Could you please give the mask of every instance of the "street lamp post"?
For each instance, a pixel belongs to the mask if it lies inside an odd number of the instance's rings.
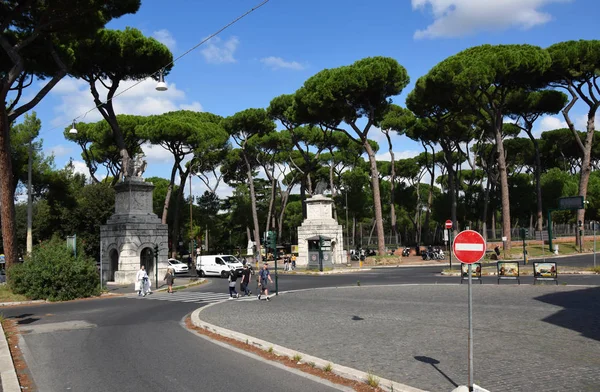
[[[28,190],[27,213],[27,227],[26,250],[28,255],[31,255],[33,245],[32,234],[32,158],[33,152],[32,139],[30,139],[28,149],[29,156],[28,157]]]
[[[190,194],[190,256],[193,260],[194,251],[193,246],[193,207],[192,188],[192,184],[193,174],[190,170],[190,177],[189,182],[190,186],[189,190]]]
[[[349,236],[348,215],[348,201],[347,196],[348,194],[346,189],[342,186],[341,188],[340,186],[340,190],[345,193],[345,205],[346,225],[346,236],[347,260],[347,264],[350,264],[350,249]]]

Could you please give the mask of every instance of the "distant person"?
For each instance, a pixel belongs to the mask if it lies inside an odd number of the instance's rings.
[[[268,264],[264,263],[263,267],[259,272],[258,281],[259,279],[260,292],[257,298],[260,300],[263,294],[264,293],[266,301],[270,301],[268,290],[268,283],[273,281],[272,280],[268,268]]]
[[[141,265],[136,275],[136,291],[138,291],[138,296],[146,296],[147,292],[147,288],[148,276],[144,265]]]
[[[230,299],[237,298],[239,298],[240,295],[237,293],[236,289],[237,273],[233,267],[230,271],[228,280],[229,282],[229,291]]]
[[[242,292],[247,296],[251,295],[253,293],[249,290],[250,278],[252,272],[248,265],[249,264],[244,264],[242,274],[242,278],[240,284],[240,291],[244,291]]]
[[[172,269],[170,268],[168,268],[165,276],[164,279],[165,280],[168,287],[168,293],[173,293],[173,289],[172,288],[174,281],[174,274]]]
[[[291,261],[291,267],[293,271],[296,267],[296,255],[294,254],[292,254]]]

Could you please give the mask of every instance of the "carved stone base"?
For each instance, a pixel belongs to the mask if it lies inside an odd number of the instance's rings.
[[[152,211],[152,191],[155,185],[145,182],[139,178],[131,178],[116,185],[115,212],[101,228],[102,265],[104,281],[113,281],[120,284],[129,284],[134,283],[136,274],[142,264],[144,264],[151,280],[154,281],[156,264],[154,253],[155,244],[159,246],[158,259],[158,275],[161,280],[166,272],[168,255],[168,226],[161,223],[160,219]]]

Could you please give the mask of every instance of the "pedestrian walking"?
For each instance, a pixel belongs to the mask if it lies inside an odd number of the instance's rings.
[[[268,283],[273,281],[272,280],[268,268],[268,264],[264,263],[263,267],[259,272],[258,281],[259,279],[260,292],[257,298],[260,300],[264,292],[265,298],[267,301],[271,301],[270,300],[268,292]]]
[[[168,287],[168,293],[173,293],[173,289],[172,288],[174,281],[174,276],[173,269],[169,268],[168,267],[166,274],[164,278]]]
[[[230,271],[229,278],[228,277],[229,285],[229,291],[230,299],[237,298],[239,298],[240,295],[237,293],[236,289],[237,273],[233,267]]]
[[[148,276],[146,271],[144,265],[141,265],[136,275],[135,289],[138,291],[138,296],[146,296],[147,293],[149,288],[148,280]]]
[[[250,278],[252,272],[248,265],[249,264],[244,264],[243,270],[242,273],[242,278],[240,284],[240,291],[241,291],[247,296],[251,295],[253,293],[249,290]]]
[[[294,270],[295,270],[296,266],[296,255],[294,254],[292,254],[291,259],[291,269]]]

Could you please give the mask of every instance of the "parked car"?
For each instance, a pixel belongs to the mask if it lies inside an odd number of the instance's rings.
[[[224,278],[228,277],[229,273],[233,268],[240,277],[244,268],[241,261],[232,255],[202,255],[197,257],[196,264],[196,269],[198,276],[213,275],[220,276]]]
[[[169,267],[172,268],[175,274],[181,274],[186,273],[190,270],[189,269],[187,264],[180,261],[179,260],[170,258],[168,261]]]

